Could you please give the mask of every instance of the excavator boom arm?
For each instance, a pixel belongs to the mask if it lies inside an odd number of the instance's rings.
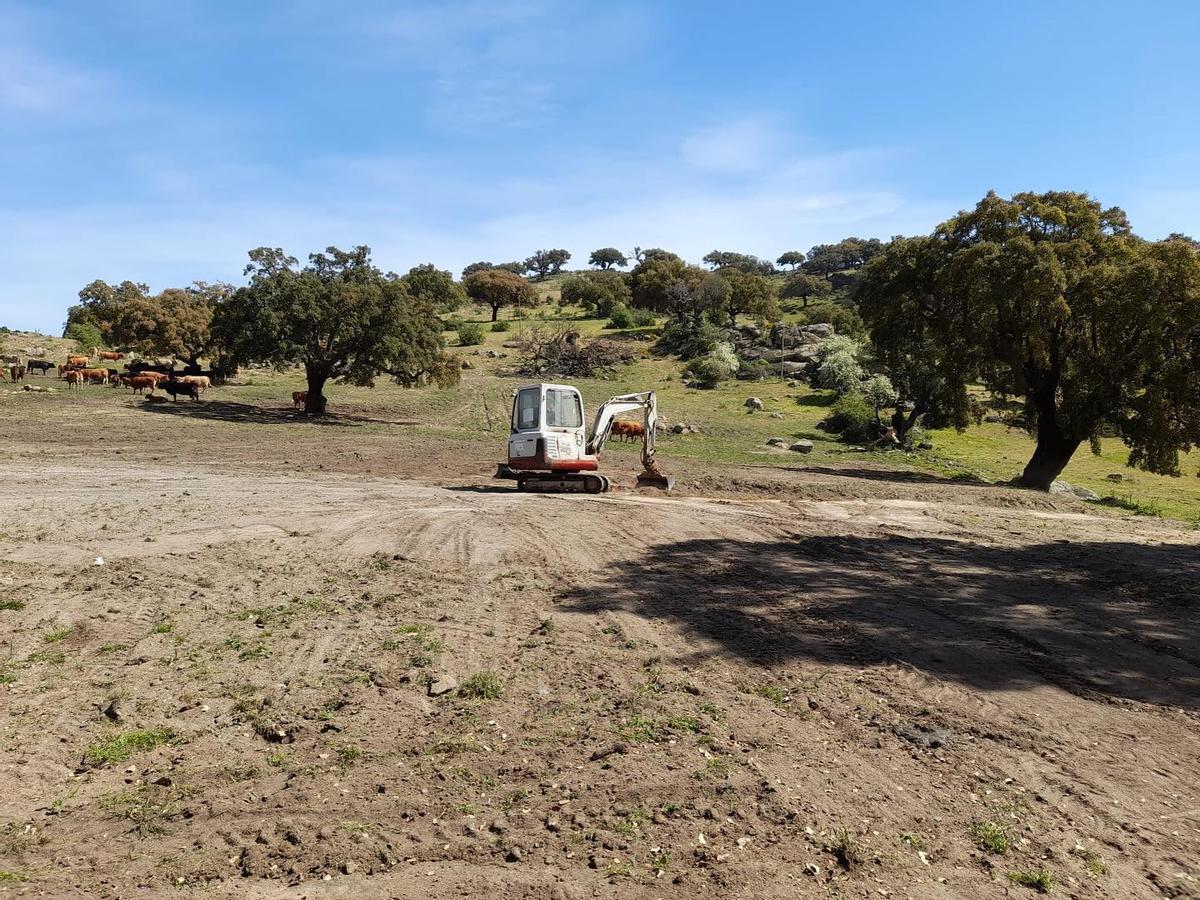
[[[592,455],[598,455],[602,450],[610,434],[615,417],[623,412],[639,409],[643,410],[644,427],[642,457],[643,466],[648,471],[654,471],[654,444],[657,419],[657,406],[655,393],[650,391],[612,397],[603,403],[598,410],[587,443],[587,452]]]

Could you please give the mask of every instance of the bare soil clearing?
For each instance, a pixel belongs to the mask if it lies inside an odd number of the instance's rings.
[[[174,886],[194,896],[329,897],[797,897],[991,897],[1033,895],[1011,877],[1046,870],[1061,895],[1083,897],[1200,896],[1200,544],[1195,531],[1162,520],[1115,518],[1078,502],[876,468],[791,470],[690,464],[677,495],[525,496],[481,476],[491,461],[477,443],[432,438],[377,424],[359,428],[199,420],[133,410],[63,433],[10,419],[2,424],[0,623],[4,624],[0,820],[0,893],[57,896],[159,896]],[[433,697],[428,685],[448,675],[459,687]]]

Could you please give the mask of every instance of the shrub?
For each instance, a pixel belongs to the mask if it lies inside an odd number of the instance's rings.
[[[838,434],[846,441],[863,441],[873,439],[878,428],[874,409],[859,393],[850,393],[838,398],[826,419],[822,421],[821,426],[826,431]]]
[[[638,309],[631,309],[624,304],[616,304],[611,311],[610,319],[606,326],[608,328],[618,328],[623,329],[644,327],[656,324],[657,319],[654,313],[648,310]]]
[[[692,359],[685,369],[685,373],[690,379],[694,386],[706,388],[715,387],[738,371],[739,363],[732,346],[726,343],[718,343],[712,351],[703,356]]]
[[[841,396],[861,391],[864,372],[861,365],[853,355],[844,351],[838,351],[826,356],[819,365],[817,372],[817,382],[819,386],[831,389]]]
[[[78,351],[90,354],[95,347],[102,346],[104,342],[98,327],[88,322],[74,322],[69,325],[64,333],[64,337],[76,341]]]
[[[719,331],[708,319],[701,319],[698,324],[689,319],[674,318],[666,326],[657,344],[659,350],[677,355],[682,359],[688,360],[703,356],[713,351],[719,342]]]
[[[442,320],[442,328],[443,332],[453,332],[458,330],[463,323],[461,318],[455,316],[451,316]]]
[[[599,271],[582,273],[570,276],[563,281],[560,291],[561,301],[568,304],[579,305],[596,317],[607,317],[612,315],[614,308],[618,305],[628,305],[631,299],[628,276],[615,271]]]
[[[876,374],[867,379],[862,385],[861,389],[865,400],[878,412],[883,409],[893,406],[897,400],[897,393],[891,381],[886,375]]]
[[[801,313],[802,324],[831,324],[839,335],[846,335],[858,338],[864,337],[867,330],[865,324],[856,309],[836,303],[826,303],[818,306],[811,307]]]
[[[491,331],[495,333],[510,331],[511,324],[507,320],[499,320],[491,323]]]
[[[483,343],[485,334],[483,326],[477,323],[462,322],[457,329],[459,342],[460,346],[469,346],[478,345]]]

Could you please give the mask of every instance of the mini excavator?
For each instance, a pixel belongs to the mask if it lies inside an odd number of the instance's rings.
[[[609,490],[610,480],[598,472],[598,459],[620,413],[641,410],[643,414],[641,461],[644,469],[637,477],[637,487],[653,487],[668,491],[674,487],[674,479],[663,474],[656,465],[654,446],[657,417],[656,397],[653,391],[622,395],[610,398],[599,407],[589,435],[586,426],[582,398],[577,388],[567,385],[539,383],[522,386],[514,392],[507,462],[499,464],[495,477],[516,480],[518,491],[602,493]]]

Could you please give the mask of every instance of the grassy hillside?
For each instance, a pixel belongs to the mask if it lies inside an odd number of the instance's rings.
[[[787,466],[856,465],[864,461],[893,468],[996,481],[1009,479],[1021,471],[1034,446],[1026,433],[997,424],[985,424],[961,434],[951,430],[932,432],[933,451],[917,453],[861,452],[835,440],[818,428],[832,396],[803,385],[793,388],[777,379],[760,382],[731,382],[713,390],[690,389],[681,382],[679,361],[648,356],[609,378],[574,379],[591,413],[607,396],[652,388],[658,393],[663,421],[697,425],[701,433],[662,436],[658,447],[665,467],[678,476],[686,474],[686,460],[695,459],[747,466]],[[471,363],[459,386],[449,389],[405,390],[383,379],[373,389],[334,385],[328,389],[331,411],[408,422],[432,434],[494,446],[499,457],[506,432],[512,389],[530,379],[512,374],[516,351],[504,348],[527,323],[513,320],[509,332],[487,332],[483,346],[450,349]],[[1081,448],[1062,477],[1098,492],[1114,510],[1159,515],[1200,523],[1200,453],[1185,458],[1183,478],[1158,476],[1125,468],[1128,451],[1119,440],[1107,439],[1098,458]],[[304,386],[301,372],[246,369],[236,384],[214,391],[209,398],[273,407],[290,406],[291,392]],[[109,396],[114,404],[127,392],[93,387],[86,391],[37,396],[39,404],[90,403]],[[2,335],[4,352],[16,352],[27,346],[43,346],[61,356],[72,342],[28,334]],[[765,444],[771,437],[813,440],[814,452],[804,456]],[[559,315],[556,278],[537,286],[552,301],[528,315]],[[612,334],[601,320],[571,320],[572,326],[589,335]],[[608,451],[634,460],[639,445],[614,443]],[[763,412],[748,413],[743,402],[752,395],[764,401]],[[480,309],[459,314],[464,319],[483,322],[489,317]],[[34,376],[31,383],[62,388],[61,381]],[[23,402],[21,415],[37,415],[36,409]],[[13,408],[5,402],[0,415]],[[488,350],[505,356],[488,357]]]

